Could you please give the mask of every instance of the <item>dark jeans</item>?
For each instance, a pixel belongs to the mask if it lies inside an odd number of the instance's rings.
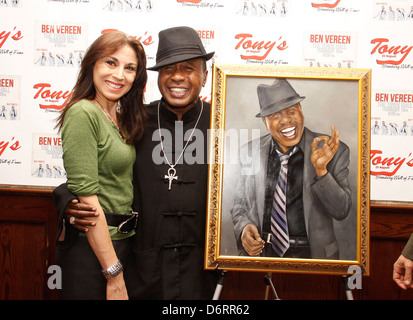
[[[56,255],[56,264],[61,267],[62,273],[62,288],[59,292],[59,298],[63,300],[106,300],[106,280],[103,276],[101,271],[102,269],[99,262],[85,236],[79,236],[71,246],[65,248],[57,246]],[[112,241],[115,250],[118,258],[124,266],[124,276],[127,288],[134,285],[129,279],[128,275],[137,272],[128,264],[129,258],[133,258],[131,247],[134,237],[133,236],[123,240],[116,240]]]

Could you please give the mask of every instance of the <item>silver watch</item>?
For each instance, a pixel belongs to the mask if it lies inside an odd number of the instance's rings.
[[[115,264],[111,266],[107,269],[106,270],[102,270],[103,276],[108,280],[113,278],[119,274],[123,269],[123,266],[120,260],[118,260]]]

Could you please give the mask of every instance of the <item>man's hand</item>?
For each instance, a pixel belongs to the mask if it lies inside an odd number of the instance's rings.
[[[97,209],[95,207],[81,203],[77,199],[73,199],[66,207],[65,210],[64,217],[66,221],[69,221],[71,217],[75,217],[74,221],[75,222],[71,224],[77,229],[84,232],[88,232],[88,227],[93,227],[97,224],[93,221],[92,217],[96,217],[100,214],[96,211]]]
[[[241,237],[242,244],[247,253],[251,256],[255,256],[259,255],[262,251],[264,247],[265,243],[261,238],[259,234],[258,230],[256,226],[252,224],[249,224],[244,227]]]
[[[403,289],[413,288],[412,277],[413,261],[407,258],[402,255],[400,255],[400,256],[394,264],[393,269],[393,279],[398,285],[400,287]]]
[[[316,171],[317,176],[319,177],[327,174],[327,166],[335,154],[338,149],[340,143],[339,138],[339,130],[336,131],[334,124],[331,127],[331,139],[327,136],[321,136],[314,139],[312,143],[312,148],[311,161]],[[324,145],[320,148],[316,148],[319,141],[324,141]]]

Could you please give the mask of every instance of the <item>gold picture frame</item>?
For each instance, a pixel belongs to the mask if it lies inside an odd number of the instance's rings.
[[[205,269],[276,272],[311,273],[348,275],[354,272],[354,265],[365,275],[369,274],[369,221],[370,143],[370,105],[371,69],[347,69],[263,66],[220,64],[214,64],[213,69],[211,115],[211,123],[209,165],[209,178],[205,262]],[[342,221],[335,222],[340,257],[334,259],[314,257],[308,258],[290,258],[266,256],[247,256],[240,254],[231,218],[231,208],[239,171],[232,168],[237,166],[237,157],[232,161],[233,156],[242,144],[262,135],[262,130],[266,130],[262,120],[254,116],[260,111],[256,87],[262,83],[271,84],[276,78],[286,78],[299,94],[307,97],[301,103],[306,126],[313,126],[317,132],[322,132],[331,135],[331,131],[323,132],[333,124],[340,130],[340,141],[348,145],[350,152],[349,178],[353,202],[351,214]]]

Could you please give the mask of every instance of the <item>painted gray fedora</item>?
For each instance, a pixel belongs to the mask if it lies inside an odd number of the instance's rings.
[[[294,105],[302,101],[305,97],[298,95],[297,93],[286,79],[282,78],[277,78],[272,85],[261,84],[257,86],[257,91],[260,107],[260,113],[257,114],[256,117],[263,117],[268,116],[289,107]]]
[[[197,32],[193,28],[183,26],[181,27],[175,27],[166,29],[159,32],[159,40],[156,58],[156,65],[146,69],[156,71],[165,66],[184,61],[196,58],[203,58],[207,60],[211,59],[215,52],[207,53]]]

